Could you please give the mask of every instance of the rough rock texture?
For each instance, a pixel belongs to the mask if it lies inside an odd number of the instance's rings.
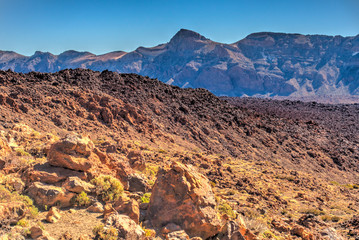
[[[129,217],[125,215],[115,214],[111,214],[106,221],[106,226],[110,226],[115,227],[118,231],[118,236],[119,238],[135,240],[141,240],[145,238],[145,234],[141,227],[137,224]]]
[[[26,174],[25,174],[27,182],[40,182],[50,184],[54,184],[65,180],[70,177],[75,177],[80,179],[83,180],[87,179],[87,174],[83,172],[76,171],[60,167],[56,167],[52,166],[47,162],[43,164],[37,164],[31,168],[27,170]]]
[[[100,161],[99,157],[93,152],[94,146],[91,140],[86,137],[82,137],[78,135],[69,135],[55,144],[53,144],[49,152],[48,160],[51,165],[61,167],[67,168],[72,170],[83,171],[87,171],[96,164],[99,165]]]
[[[136,73],[158,78],[162,81],[182,87],[206,88],[216,94],[236,96],[247,95],[274,95],[296,97],[336,96],[343,97],[357,96],[359,92],[359,35],[351,37],[291,34],[264,32],[251,34],[245,38],[233,44],[226,44],[214,42],[192,31],[181,29],[168,43],[150,48],[141,47],[130,53],[116,52],[97,56],[87,52],[67,51],[59,55],[37,51],[32,57],[26,57],[12,52],[0,51],[0,69],[6,70],[10,69],[20,72],[38,71],[43,72],[53,72],[68,68],[87,68],[95,70],[108,70],[126,73]],[[104,108],[101,114],[105,122],[109,124],[113,121],[113,113]]]
[[[54,223],[58,221],[61,217],[61,215],[59,211],[56,207],[51,207],[51,208],[48,212],[46,216],[46,221],[50,223]]]
[[[204,238],[204,239],[213,236],[219,232],[222,225],[215,209],[216,204],[213,192],[207,178],[200,174],[194,169],[179,163],[173,163],[170,169],[161,170],[157,175],[157,179],[153,188],[148,211],[148,218],[155,227],[162,227],[170,223],[174,223],[178,225],[187,232],[190,237],[197,236]]]
[[[94,187],[93,185],[87,182],[83,181],[77,177],[70,177],[63,183],[62,187],[71,192],[77,193],[86,192],[88,193],[89,192],[93,191]]]
[[[13,224],[17,223],[20,219],[24,218],[28,210],[27,209],[26,205],[22,202],[11,202],[7,203],[0,203],[0,217],[1,221],[5,221],[7,223]]]
[[[139,209],[139,205],[137,201],[128,197],[124,195],[122,195],[119,200],[118,200],[112,204],[113,207],[118,213],[123,214],[128,216],[138,224],[139,222],[139,217],[140,213]]]
[[[45,206],[45,205],[49,206],[58,205],[62,207],[66,207],[71,205],[70,200],[71,202],[71,199],[75,194],[76,193],[66,192],[63,188],[50,185],[39,182],[35,182],[28,188],[27,193],[28,195],[33,198],[36,203],[41,206]]]

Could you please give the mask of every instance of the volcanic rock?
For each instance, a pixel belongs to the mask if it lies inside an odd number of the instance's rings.
[[[27,192],[30,197],[33,198],[38,205],[47,206],[59,205],[62,207],[66,207],[71,206],[71,198],[76,195],[74,194],[76,193],[66,192],[63,188],[50,185],[39,182],[35,182],[28,188]]]
[[[86,171],[95,165],[99,165],[101,163],[99,157],[93,152],[94,148],[94,145],[90,139],[86,137],[82,137],[78,135],[69,135],[61,140],[53,144],[49,152],[48,160],[51,165],[54,166],[67,168],[73,170],[82,171]]]
[[[222,224],[215,209],[216,203],[211,187],[207,178],[194,169],[193,167],[174,162],[169,169],[163,169],[157,174],[157,179],[153,188],[149,206],[147,219],[150,219],[153,226],[161,228],[169,223],[174,223],[180,226],[190,237],[194,236],[198,236],[205,239],[215,235],[220,231]]]

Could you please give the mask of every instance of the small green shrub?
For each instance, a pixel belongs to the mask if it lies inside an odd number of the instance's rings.
[[[228,216],[233,219],[237,216],[236,215],[233,210],[231,206],[227,203],[223,201],[224,202],[222,202],[218,205],[218,209],[220,213],[228,215]]]
[[[23,149],[19,148],[15,149],[15,151],[18,157],[19,156],[31,156],[31,154],[27,152]]]
[[[73,203],[78,206],[86,206],[90,205],[91,201],[87,194],[86,193],[82,191],[81,193],[75,196],[74,195]]]
[[[29,224],[29,222],[25,219],[20,219],[17,223],[16,225],[23,227],[27,227]]]
[[[111,176],[107,175],[102,175],[90,181],[94,186],[95,184],[96,192],[97,196],[103,201],[114,201],[118,200],[122,193],[124,189],[122,183],[117,179]]]
[[[145,193],[141,198],[140,197],[141,203],[149,203],[150,201],[151,193]]]
[[[101,240],[117,240],[118,238],[118,231],[115,227],[105,228],[103,224],[101,224],[96,226],[95,227],[92,231],[96,238],[96,239]]]

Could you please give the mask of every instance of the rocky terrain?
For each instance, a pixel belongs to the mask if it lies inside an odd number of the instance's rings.
[[[132,52],[114,52],[98,56],[88,52],[67,51],[57,56],[47,52],[37,52],[33,55],[28,57],[12,52],[4,51],[0,52],[0,69],[26,73],[31,71],[46,72],[54,72],[68,68],[86,68],[99,71],[108,70],[123,73],[135,73],[152,77],[176,86],[184,87],[205,88],[217,95],[234,96],[246,95],[250,96],[283,97],[290,99],[312,100],[337,103],[358,102],[359,72],[359,35],[351,37],[290,34],[265,32],[252,34],[234,44],[226,44],[215,42],[189,30],[182,29],[167,43],[150,48],[140,47]]]
[[[114,72],[77,69],[50,73],[16,73],[9,71],[0,71],[0,239],[224,239],[356,239],[359,235],[357,215],[359,198],[358,171],[358,105],[335,105],[243,98],[219,98],[204,89],[185,89],[165,84],[155,79],[134,74],[121,74]]]

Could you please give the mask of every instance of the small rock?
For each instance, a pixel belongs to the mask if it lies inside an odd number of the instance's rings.
[[[175,231],[170,233],[166,235],[166,240],[186,240],[190,239],[186,232],[183,230],[179,231]]]
[[[61,215],[59,211],[56,207],[51,207],[51,208],[48,212],[46,217],[46,221],[50,223],[54,223],[58,221],[61,217]]]
[[[32,239],[43,240],[54,240],[49,234],[49,233],[37,226],[34,226],[30,228],[30,235]]]
[[[164,234],[167,234],[173,232],[182,230],[181,229],[181,227],[173,223],[170,223],[168,224],[163,228],[161,232]]]
[[[102,204],[99,202],[94,202],[91,206],[86,209],[90,212],[98,213],[102,213],[104,212],[104,208]]]
[[[70,209],[69,212],[72,214],[78,212],[74,209]]]
[[[145,237],[145,233],[139,225],[134,222],[131,218],[125,215],[115,214],[111,214],[106,221],[106,226],[110,226],[115,227],[118,231],[118,237],[121,238],[135,240],[143,240]]]

